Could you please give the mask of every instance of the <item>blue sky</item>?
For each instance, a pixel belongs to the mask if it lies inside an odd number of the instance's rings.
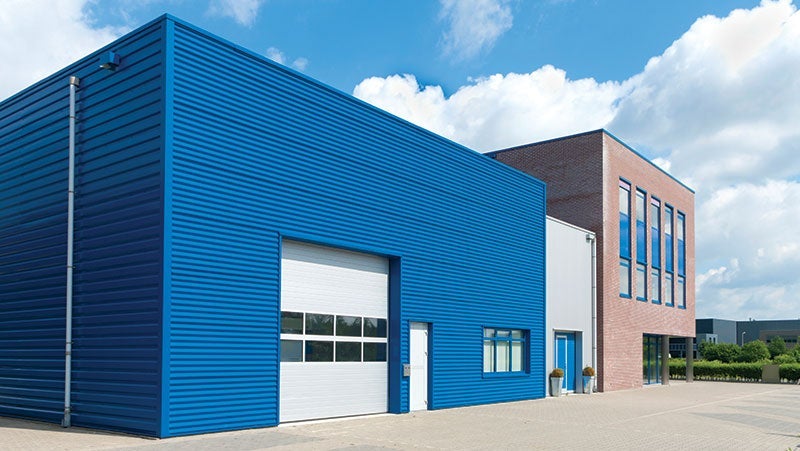
[[[352,0],[5,0],[0,3],[0,58],[4,66],[1,100],[161,14],[167,12],[467,146],[483,152],[604,127],[696,190],[697,316],[736,319],[800,318],[800,235],[793,230],[800,224],[800,17],[795,0],[684,0],[662,1],[549,0],[539,1],[505,0],[374,1]]]

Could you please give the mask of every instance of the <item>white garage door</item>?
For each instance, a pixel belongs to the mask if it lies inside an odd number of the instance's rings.
[[[377,256],[285,240],[282,249],[281,290],[281,343],[280,422],[384,412],[388,411],[388,260]]]

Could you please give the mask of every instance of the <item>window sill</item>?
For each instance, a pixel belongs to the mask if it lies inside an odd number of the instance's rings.
[[[659,300],[652,300],[652,303],[657,305],[661,305],[661,301]]]
[[[631,299],[631,296],[629,295],[623,294],[618,295],[622,298],[629,299]]]
[[[681,309],[685,310],[687,308],[684,306],[678,306],[679,309]]]
[[[646,302],[647,302],[647,299],[646,298],[638,297],[638,295],[636,299],[639,301]]]
[[[516,371],[514,372],[496,372],[487,373],[485,372],[481,374],[484,379],[493,379],[516,378],[525,377],[529,376],[529,373],[522,371]]]
[[[674,307],[674,304],[669,303],[665,303],[667,304],[663,304],[667,307]]]

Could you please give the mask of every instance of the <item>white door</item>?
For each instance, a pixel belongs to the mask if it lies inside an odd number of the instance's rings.
[[[281,325],[280,422],[388,412],[388,259],[378,256],[298,242],[284,241],[282,248],[281,287]]]
[[[428,324],[412,322],[410,325],[410,364],[411,368],[410,377],[410,411],[428,409]]]

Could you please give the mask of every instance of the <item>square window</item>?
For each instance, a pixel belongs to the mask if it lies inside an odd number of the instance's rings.
[[[327,341],[307,340],[305,343],[305,362],[333,362],[333,355],[334,341]]]
[[[362,317],[346,316],[342,316],[336,315],[336,335],[339,336],[362,337]]]
[[[387,320],[379,318],[370,318],[366,317],[368,318],[364,318],[364,337],[387,338]]]
[[[305,330],[307,335],[333,335],[333,324],[334,316],[332,315],[306,313]]]
[[[335,344],[336,353],[335,353],[337,362],[359,362],[362,360],[361,351],[361,342],[346,342],[340,341]]]
[[[303,344],[302,340],[280,340],[281,348],[281,362],[302,362],[302,348]]]
[[[363,354],[364,352],[363,360],[366,362],[383,362],[387,361],[387,351],[386,353],[387,343],[375,343],[365,342],[363,345]]]
[[[303,313],[299,312],[291,312],[281,311],[281,333],[294,334],[303,334]]]

